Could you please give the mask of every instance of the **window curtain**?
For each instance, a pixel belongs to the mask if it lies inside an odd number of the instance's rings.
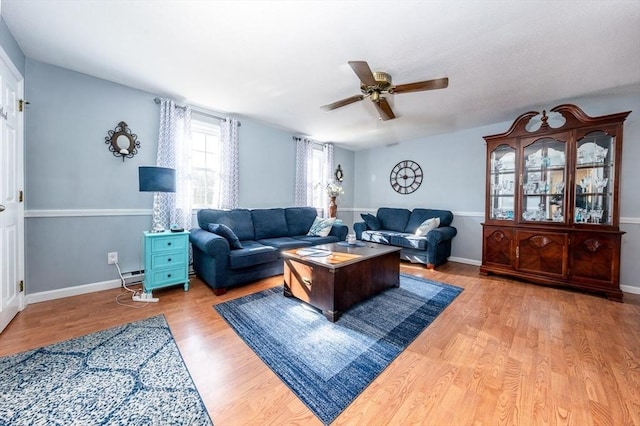
[[[239,144],[238,133],[239,123],[236,119],[228,118],[220,124],[222,149],[220,185],[218,204],[219,208],[224,209],[231,209],[238,208],[239,204]]]
[[[176,193],[163,193],[155,192],[154,197],[154,205],[158,205],[160,209],[154,209],[154,223],[160,223],[166,228],[175,225],[187,230],[191,228],[192,210],[191,165],[189,160],[191,153],[191,110],[189,106],[177,106],[172,100],[160,99],[160,125],[156,166],[172,168],[176,170]]]
[[[314,143],[311,139],[293,137],[296,142],[296,170],[295,191],[294,202],[295,206],[309,206],[313,205],[312,170],[313,148]]]
[[[323,162],[325,170],[326,178],[325,185],[331,183],[335,181],[334,170],[334,145],[331,143],[327,143],[323,145]]]

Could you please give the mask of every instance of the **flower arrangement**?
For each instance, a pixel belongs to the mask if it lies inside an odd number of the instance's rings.
[[[326,187],[327,196],[332,197],[337,197],[344,194],[343,188],[335,183],[328,183]]]

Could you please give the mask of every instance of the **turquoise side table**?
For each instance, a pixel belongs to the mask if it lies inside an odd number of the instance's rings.
[[[188,241],[189,231],[175,232],[167,231],[156,233],[146,231],[144,234],[144,242],[143,246],[144,254],[144,280],[143,285],[145,293],[150,293],[155,289],[171,286],[179,284],[184,284],[184,290],[188,291],[189,287],[188,266]]]

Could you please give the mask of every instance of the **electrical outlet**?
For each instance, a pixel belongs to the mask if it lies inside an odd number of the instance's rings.
[[[109,252],[108,255],[108,261],[107,259],[108,264],[114,264],[118,263],[118,252]]]

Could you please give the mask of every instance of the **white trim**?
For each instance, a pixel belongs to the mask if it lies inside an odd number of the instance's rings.
[[[620,219],[620,223],[623,224],[631,224],[640,225],[640,217],[621,217]]]
[[[472,259],[462,258],[450,256],[448,259],[450,261],[477,266],[481,266],[481,261]]]
[[[640,294],[640,286],[634,286],[624,285],[620,285],[620,288],[623,292],[633,294]]]
[[[71,209],[67,210],[29,210],[25,211],[25,217],[33,218],[42,217],[92,217],[115,216],[151,216],[153,212],[151,209],[76,209]]]
[[[51,300],[79,295],[116,288],[121,287],[121,283],[120,279],[117,279],[90,284],[82,285],[60,289],[40,292],[27,295],[27,303],[29,304],[43,302]]]

